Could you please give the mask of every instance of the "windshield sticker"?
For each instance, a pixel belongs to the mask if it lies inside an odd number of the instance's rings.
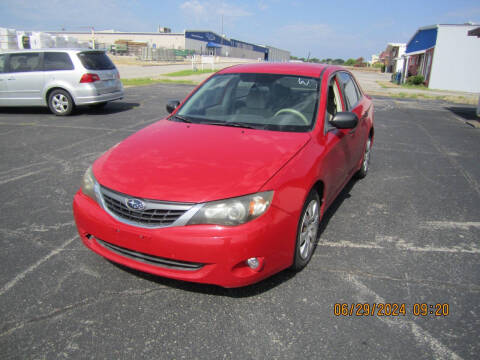
[[[298,79],[298,83],[301,85],[308,87],[310,84],[310,80],[299,78]]]

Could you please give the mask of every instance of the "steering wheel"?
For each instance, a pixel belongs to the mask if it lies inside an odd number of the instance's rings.
[[[310,125],[310,123],[307,119],[302,113],[295,109],[291,108],[284,108],[282,109],[281,109],[274,114],[274,118],[275,117],[283,113],[290,113],[295,115],[301,118],[301,119],[306,125]]]

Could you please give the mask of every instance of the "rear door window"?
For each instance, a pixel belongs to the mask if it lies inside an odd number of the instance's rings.
[[[40,53],[33,53],[27,53],[10,54],[9,61],[9,68],[10,72],[26,72],[41,71],[41,60]]]
[[[345,98],[346,98],[347,106],[347,110],[350,111],[353,109],[359,100],[359,94],[358,94],[356,86],[353,80],[349,74],[344,72],[341,72],[339,76],[342,86]]]
[[[69,70],[73,70],[74,66],[72,62],[68,53],[62,52],[44,52],[44,70],[47,71]]]
[[[84,67],[89,70],[110,70],[115,69],[115,66],[105,53],[102,51],[87,51],[89,52],[84,52],[77,54]]]
[[[0,73],[4,73],[6,71],[5,67],[6,61],[6,54],[0,54]]]

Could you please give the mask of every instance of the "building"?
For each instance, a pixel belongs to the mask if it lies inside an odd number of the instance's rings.
[[[478,25],[465,24],[459,25],[439,24],[419,28],[407,44],[405,55],[406,60],[403,71],[403,80],[412,75],[424,75],[425,83],[429,88],[436,89],[472,92],[480,92],[480,45],[476,36],[469,36],[469,32],[477,29]]]
[[[382,53],[384,54],[384,58],[385,72],[394,73],[401,72],[403,69],[404,58],[402,56],[404,55],[406,48],[406,43],[388,43],[386,50]]]
[[[121,32],[110,30],[106,31],[84,32],[49,32],[49,34],[56,36],[69,36],[77,38],[80,41],[87,41],[95,44],[96,48],[108,49],[112,45],[119,42],[134,42],[138,44],[144,43],[146,47],[181,50],[191,50],[198,54],[202,54],[220,56],[282,62],[289,61],[291,52],[266,45],[259,45],[239,40],[227,38],[210,31],[196,30],[187,30],[182,33],[172,33],[170,29],[159,28],[163,32]]]

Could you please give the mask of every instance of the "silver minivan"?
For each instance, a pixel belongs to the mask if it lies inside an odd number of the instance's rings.
[[[123,88],[118,71],[104,51],[79,49],[46,49],[42,50],[17,50],[0,53],[0,107],[7,106],[48,106],[54,115],[70,115],[76,106],[87,105],[94,107],[103,107],[107,102],[122,99],[124,95]]]

